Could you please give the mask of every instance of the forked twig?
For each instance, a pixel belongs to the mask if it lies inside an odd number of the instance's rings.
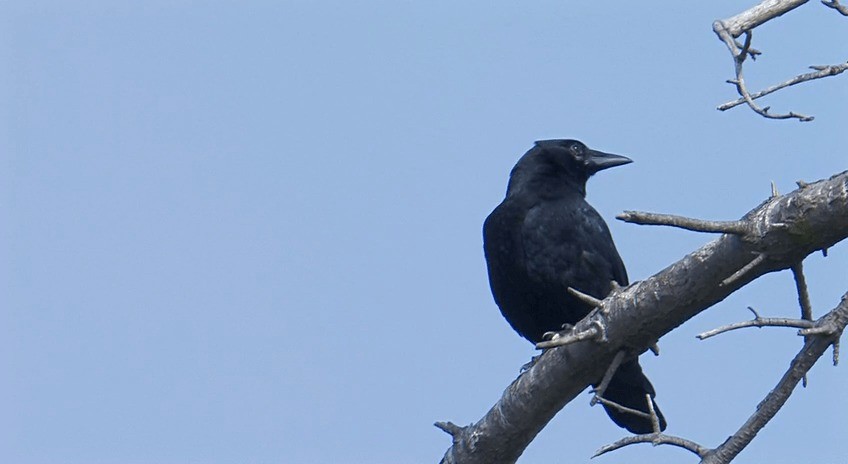
[[[798,75],[786,81],[769,87],[756,93],[748,95],[752,101],[787,87],[792,86],[809,81],[837,75],[848,70],[848,62],[835,65],[815,66],[809,66],[816,71]],[[720,105],[716,108],[722,112],[747,102],[745,97]]]
[[[734,60],[735,74],[735,79],[727,82],[735,85],[737,92],[745,103],[754,111],[764,117],[771,119],[788,119],[793,118],[803,121],[812,121],[814,117],[791,112],[784,114],[777,114],[769,113],[770,107],[761,107],[755,103],[750,93],[747,88],[743,72],[743,64],[746,58],[749,54],[752,38],[752,28],[744,30],[745,37],[745,41],[741,49],[737,45],[737,43],[733,36],[722,21],[716,21],[713,25],[714,31],[727,46]]]
[[[650,443],[655,446],[665,444],[679,447],[690,451],[701,458],[707,456],[711,449],[704,447],[693,441],[675,436],[654,433],[650,434],[630,436],[621,439],[611,444],[604,446],[596,451],[592,458],[597,457],[609,452],[622,448],[629,445],[640,443]]]
[[[802,329],[808,329],[814,326],[813,321],[784,318],[762,318],[753,308],[749,306],[748,309],[754,313],[754,319],[746,321],[729,324],[701,333],[696,336],[698,339],[703,340],[733,330],[749,327],[792,327]]]
[[[659,419],[653,406],[653,402],[649,394],[646,397],[650,414],[649,414],[654,432],[650,434],[645,434],[625,437],[611,444],[604,446],[595,452],[592,458],[600,456],[604,454],[633,444],[642,443],[650,443],[654,446],[665,444],[679,447],[690,451],[703,459],[713,451],[691,440],[685,439],[681,437],[666,435],[660,432]]]

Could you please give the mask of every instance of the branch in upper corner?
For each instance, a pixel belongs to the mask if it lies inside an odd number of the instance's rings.
[[[848,293],[843,295],[839,305],[816,322],[816,327],[828,327],[835,331],[809,338],[802,349],[791,362],[790,367],[775,387],[757,407],[756,411],[735,434],[731,436],[721,445],[702,459],[701,464],[726,464],[732,461],[753,439],[757,434],[774,416],[782,407],[788,399],[795,387],[826,350],[830,346],[836,342],[848,323]]]
[[[662,225],[680,228],[697,232],[716,233],[725,233],[739,235],[743,235],[748,231],[748,227],[745,221],[709,221],[673,215],[652,213],[633,211],[625,211],[615,217],[618,219],[627,222],[642,225]]]
[[[744,33],[770,20],[780,16],[808,2],[809,0],[775,0],[770,1],[763,1],[752,7],[730,18],[718,21],[733,37],[737,37]]]
[[[848,16],[848,7],[845,6],[839,3],[839,0],[832,0],[828,1],[824,0],[820,0],[822,4],[830,8],[834,9],[844,16]]]
[[[808,329],[814,327],[814,322],[807,320],[801,320],[785,318],[762,318],[752,307],[747,308],[754,313],[755,318],[751,320],[729,324],[697,335],[698,339],[703,340],[725,332],[748,327],[792,327],[802,329]]]
[[[754,94],[750,94],[749,97],[754,100],[782,89],[786,87],[813,80],[840,74],[848,69],[848,62],[836,65],[814,66],[810,68],[818,71],[799,75],[780,84],[774,85]],[[737,100],[725,103],[717,107],[718,110],[723,111],[733,108],[746,102],[746,98],[739,98]]]
[[[800,121],[812,121],[814,117],[792,112],[784,114],[777,114],[769,113],[770,107],[761,107],[754,102],[752,97],[746,86],[743,73],[743,64],[749,53],[752,38],[752,34],[751,30],[755,25],[750,26],[741,30],[737,35],[744,33],[746,36],[744,44],[740,50],[733,34],[724,21],[715,21],[713,25],[713,30],[726,45],[728,48],[734,61],[735,71],[735,79],[726,81],[735,85],[737,92],[752,110],[764,117],[771,119],[797,119]]]

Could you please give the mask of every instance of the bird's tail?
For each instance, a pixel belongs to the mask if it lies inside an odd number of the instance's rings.
[[[646,396],[649,394],[659,420],[660,430],[664,430],[666,426],[665,418],[654,401],[655,392],[653,387],[642,371],[637,359],[633,359],[620,365],[602,396],[606,399],[622,406],[649,414]],[[635,434],[646,434],[654,432],[650,419],[620,410],[612,406],[604,405],[605,410],[611,419],[618,425]]]

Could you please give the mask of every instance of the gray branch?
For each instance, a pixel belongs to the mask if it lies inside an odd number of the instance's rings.
[[[808,329],[813,327],[814,323],[809,320],[803,320],[784,318],[765,318],[761,317],[754,311],[755,318],[747,321],[733,323],[710,330],[697,335],[696,338],[703,340],[733,330],[750,327],[789,327],[801,329]]]
[[[663,444],[675,446],[688,450],[702,458],[704,458],[711,450],[693,441],[679,437],[667,435],[659,433],[653,434],[637,435],[625,437],[613,443],[600,448],[592,457],[597,457],[609,452],[634,444],[643,443],[650,443],[655,446]]]
[[[710,221],[666,214],[632,211],[625,211],[615,217],[618,219],[626,222],[644,225],[661,225],[675,227],[698,232],[717,233],[744,234],[747,230],[747,223],[744,221]]]
[[[790,367],[780,380],[777,385],[757,407],[754,413],[735,434],[730,437],[721,445],[702,459],[701,464],[726,464],[732,461],[756,436],[759,431],[770,421],[786,402],[796,386],[805,376],[810,369],[824,353],[828,347],[835,344],[848,323],[848,293],[846,293],[837,307],[826,315],[816,322],[816,328],[822,328],[816,331],[808,331],[808,333],[815,333],[820,336],[809,337],[802,349],[791,362]]]
[[[836,65],[818,66],[810,66],[815,72],[801,74],[781,83],[755,93],[748,91],[743,72],[743,63],[749,55],[753,58],[762,53],[751,48],[752,32],[754,28],[770,20],[780,16],[806,3],[809,0],[767,0],[747,10],[728,19],[718,20],[713,23],[713,30],[722,42],[726,44],[734,61],[735,78],[727,82],[734,84],[740,97],[736,100],[717,106],[718,110],[724,111],[744,103],[761,116],[772,119],[797,119],[801,121],[812,121],[814,117],[792,112],[781,114],[769,113],[770,107],[760,107],[754,100],[784,88],[813,80],[840,74],[848,68],[848,62]],[[836,0],[828,1],[822,0],[823,4],[845,15],[848,10]],[[745,44],[741,46],[736,39],[745,34]]]
[[[605,314],[594,313],[576,324],[575,331],[586,331],[594,322],[594,318],[603,318],[608,341],[604,343],[582,342],[549,350],[543,353],[531,368],[521,374],[505,391],[501,399],[476,423],[453,431],[454,442],[442,459],[443,464],[514,463],[530,442],[564,405],[576,397],[591,384],[598,382],[618,352],[642,353],[659,338],[763,274],[790,268],[811,253],[828,248],[848,237],[848,170],[829,179],[809,184],[788,194],[765,201],[742,218],[748,225],[745,236],[727,234],[705,245],[652,277],[614,293],[603,301]],[[768,257],[727,286],[720,283],[750,263],[752,253],[764,254]]]
[[[744,33],[770,20],[780,16],[808,2],[810,0],[765,0],[755,6],[732,17],[724,20],[719,21],[732,37],[739,37]]]
[[[816,71],[798,75],[784,82],[774,85],[756,93],[748,95],[753,100],[757,99],[787,87],[809,81],[837,75],[848,70],[848,62],[835,65],[813,66],[810,67]],[[746,98],[740,98],[720,105],[716,108],[722,112],[742,104],[746,103]]]
[[[848,6],[840,4],[838,0],[832,0],[828,1],[824,0],[821,0],[821,3],[830,8],[834,9],[842,15],[844,16],[848,16]]]

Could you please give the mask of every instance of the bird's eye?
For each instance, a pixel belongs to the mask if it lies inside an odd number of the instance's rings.
[[[581,157],[583,154],[583,150],[582,146],[575,144],[570,146],[570,150],[573,155],[577,157]]]

